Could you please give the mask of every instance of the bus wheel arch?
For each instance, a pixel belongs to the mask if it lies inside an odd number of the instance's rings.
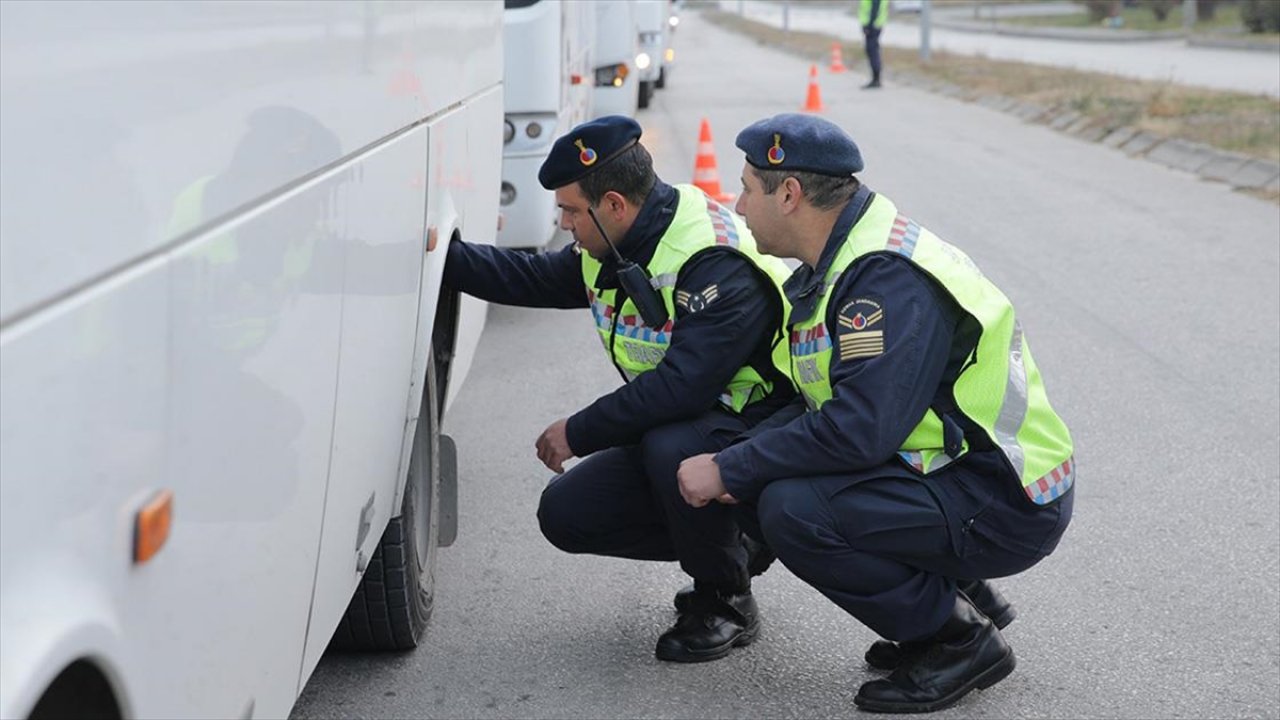
[[[30,720],[41,720],[71,717],[99,720],[117,720],[124,716],[119,700],[109,679],[96,664],[87,659],[80,659],[71,663],[58,674],[41,696],[28,716]]]

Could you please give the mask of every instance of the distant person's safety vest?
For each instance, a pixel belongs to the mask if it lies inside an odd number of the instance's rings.
[[[830,296],[844,270],[869,254],[890,253],[906,258],[940,284],[960,307],[982,326],[978,342],[954,384],[955,411],[983,430],[1013,468],[1027,497],[1037,505],[1049,505],[1066,493],[1075,481],[1072,442],[1066,426],[1051,408],[1039,373],[1009,299],[961,251],[898,213],[894,203],[877,194],[861,219],[857,221],[823,278],[822,296],[813,315],[789,328],[794,377],[811,410],[816,410],[833,396],[829,370],[833,357],[833,338],[845,356],[855,357],[883,346],[884,324],[872,298],[850,318],[840,314],[836,328],[825,325]],[[970,450],[956,419],[950,416],[952,447],[946,448],[944,423],[935,406],[930,408],[898,449],[900,459],[921,474],[934,473],[962,456]]]
[[[681,268],[696,255],[711,248],[728,247],[747,258],[772,284],[782,304],[779,332],[789,309],[781,286],[791,272],[779,259],[760,254],[749,231],[739,217],[692,185],[675,185],[680,197],[676,213],[647,266],[651,284],[658,292],[670,318],[663,327],[648,327],[629,297],[618,307],[618,289],[596,289],[601,263],[584,252],[581,257],[582,272],[596,326],[606,351],[628,380],[657,367],[670,345],[676,313],[676,280]],[[736,412],[770,394],[774,383],[752,367],[742,367],[733,377],[719,399],[723,405]],[[789,352],[779,334],[770,359],[782,379],[789,376]],[[694,293],[682,303],[696,312],[696,304],[714,302],[717,288],[713,285]]]
[[[859,11],[859,21],[861,26],[865,27],[870,25],[876,28],[883,28],[887,21],[889,0],[865,0],[860,0]],[[878,6],[875,10],[875,17],[872,17],[873,7],[878,2]]]

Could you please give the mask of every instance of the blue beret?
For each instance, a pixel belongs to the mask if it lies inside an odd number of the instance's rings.
[[[538,178],[541,185],[550,190],[571,184],[604,165],[621,153],[636,144],[643,130],[635,120],[624,116],[610,115],[579,125],[555,142],[539,171]]]
[[[743,129],[738,135],[734,144],[746,154],[746,161],[758,169],[804,171],[839,177],[850,176],[863,170],[864,163],[857,145],[840,127],[824,119],[809,114],[783,113],[757,122]]]

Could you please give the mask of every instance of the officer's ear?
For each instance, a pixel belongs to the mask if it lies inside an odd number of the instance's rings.
[[[600,210],[616,221],[622,221],[627,211],[629,204],[625,197],[616,191],[607,191],[603,196],[599,204]]]
[[[783,181],[779,187],[778,197],[781,208],[784,212],[788,213],[793,211],[799,207],[801,197],[803,196],[803,188],[798,179],[793,176],[788,176]]]

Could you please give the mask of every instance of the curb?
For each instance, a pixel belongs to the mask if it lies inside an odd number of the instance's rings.
[[[936,27],[963,32],[1047,39],[1100,42],[1142,42],[1184,39],[1189,46],[1261,52],[1280,53],[1280,43],[1217,35],[1210,33],[1188,33],[1182,30],[1143,31],[1137,30],[1092,28],[1060,28],[1012,25],[1001,23],[954,20],[941,20],[934,18],[931,23]]]
[[[1036,38],[1099,42],[1137,42],[1160,41],[1186,38],[1187,34],[1181,30],[1165,31],[1142,31],[1118,29],[1070,28],[1050,28],[1030,26],[1020,26],[997,23],[932,19],[932,24],[936,27],[965,32]]]
[[[1204,34],[1196,34],[1187,37],[1187,45],[1192,46],[1227,49],[1255,52],[1266,52],[1280,54],[1280,43],[1251,40],[1243,38],[1221,37]]]
[[[1014,115],[1026,122],[1047,125],[1053,129],[1089,142],[1096,142],[1127,154],[1191,173],[1205,180],[1224,183],[1235,189],[1274,191],[1280,189],[1280,162],[1224,151],[1203,144],[1175,138],[1166,138],[1129,126],[1111,127],[1095,124],[1093,120],[1068,107],[1046,107],[997,94],[978,95],[959,86],[909,73],[893,74],[892,79],[905,85],[980,105],[989,109]]]

